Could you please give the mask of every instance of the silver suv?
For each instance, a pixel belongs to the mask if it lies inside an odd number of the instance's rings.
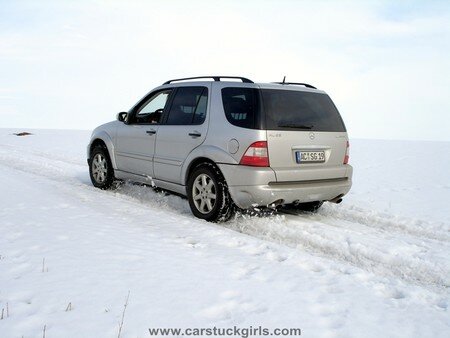
[[[188,197],[191,210],[195,216],[210,221],[223,221],[229,219],[237,208],[271,207],[284,206],[301,210],[316,211],[324,201],[339,203],[351,187],[352,167],[348,164],[349,154],[349,143],[345,126],[339,113],[329,96],[324,92],[304,83],[255,83],[248,79],[240,77],[214,76],[171,80],[156,88],[142,98],[127,112],[118,113],[117,120],[100,126],[94,130],[88,148],[88,162],[93,185],[102,189],[112,188],[114,180],[129,180],[162,188]]]

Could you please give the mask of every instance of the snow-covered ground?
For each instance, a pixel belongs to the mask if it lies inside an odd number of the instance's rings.
[[[226,224],[212,224],[198,220],[191,215],[187,201],[179,197],[155,192],[151,189],[127,184],[115,191],[101,191],[90,186],[84,150],[90,135],[88,131],[32,130],[33,136],[18,137],[10,134],[23,130],[0,129],[0,316],[0,337],[43,337],[44,327],[46,337],[117,337],[128,292],[129,297],[120,337],[149,337],[148,328],[163,327],[201,328],[237,326],[241,327],[300,328],[304,337],[450,337],[450,174],[450,143],[365,140],[351,140],[351,163],[355,166],[354,187],[341,205],[325,205],[317,215],[278,214],[266,217],[239,216]]]

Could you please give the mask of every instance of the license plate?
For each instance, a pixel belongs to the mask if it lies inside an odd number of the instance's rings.
[[[325,162],[325,152],[323,151],[296,151],[295,154],[297,163],[308,163]]]

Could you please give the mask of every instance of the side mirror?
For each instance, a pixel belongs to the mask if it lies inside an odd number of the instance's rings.
[[[127,112],[121,112],[117,114],[117,120],[121,122],[125,122],[128,114]]]

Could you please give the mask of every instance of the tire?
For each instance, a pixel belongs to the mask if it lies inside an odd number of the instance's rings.
[[[285,206],[286,209],[314,213],[318,212],[318,211],[323,204],[323,201],[313,201],[315,202],[310,202],[294,204],[290,204]]]
[[[114,172],[110,158],[107,150],[104,146],[98,145],[93,148],[90,156],[89,167],[89,171],[92,184],[96,187],[104,190],[112,188],[115,178],[114,177]]]
[[[223,176],[217,167],[210,163],[203,163],[195,168],[188,179],[187,192],[189,203],[192,212],[196,217],[212,222],[223,222],[228,220],[234,215],[234,206],[228,191],[227,185]]]

